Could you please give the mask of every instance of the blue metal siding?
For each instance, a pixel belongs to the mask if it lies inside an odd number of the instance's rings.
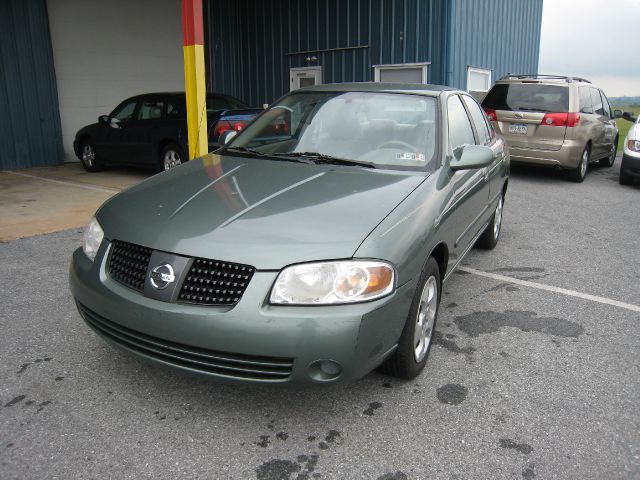
[[[323,83],[373,80],[373,65],[429,62],[429,83],[446,84],[466,89],[466,74],[468,65],[493,70],[493,80],[508,71],[537,72],[542,6],[542,0],[276,0],[265,1],[237,0],[233,2],[205,0],[205,23],[209,89],[234,95],[253,106],[270,103],[289,90],[289,69],[295,67],[322,66]],[[316,56],[315,62],[305,59]]]
[[[52,51],[45,0],[2,0],[0,4],[0,120],[0,169],[11,169],[62,164],[64,156]]]
[[[289,69],[297,67],[322,66],[323,83],[373,80],[373,65],[435,61],[431,57],[432,51],[437,53],[446,23],[437,15],[445,0],[274,0],[266,2],[205,0],[206,57],[208,66],[207,88],[233,95],[253,106],[270,103],[289,90]],[[307,57],[314,57],[317,61],[306,61]]]
[[[542,0],[452,0],[450,7],[449,26],[451,42],[448,53],[448,66],[444,82],[458,88],[467,89],[467,67],[470,66],[492,70],[492,81],[496,80],[507,72],[537,73],[539,52],[542,11]]]

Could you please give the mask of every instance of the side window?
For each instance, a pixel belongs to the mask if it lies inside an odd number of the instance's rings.
[[[475,139],[469,118],[465,109],[458,95],[449,98],[447,106],[448,114],[448,128],[450,145],[453,150],[464,145],[471,145],[475,144]]]
[[[593,106],[593,110],[595,114],[600,115],[604,115],[604,108],[602,102],[602,98],[601,98],[599,90],[598,90],[594,88],[590,88]]]
[[[127,121],[132,119],[136,106],[138,100],[132,100],[121,103],[109,116],[121,121]]]
[[[477,142],[480,145],[489,145],[492,139],[491,133],[487,124],[486,116],[475,101],[470,97],[463,95],[462,98],[469,112],[479,138]]]
[[[603,106],[604,110],[604,115],[610,118],[612,117],[611,112],[611,108],[607,98],[604,93],[600,91]]]
[[[580,113],[591,114],[593,113],[592,101],[591,97],[590,88],[588,87],[579,87],[579,109]]]
[[[142,102],[137,115],[138,120],[153,120],[162,118],[162,113],[164,106],[164,101],[155,99],[146,99],[142,101]]]
[[[184,118],[184,105],[175,98],[168,98],[167,101],[167,111],[166,116],[170,119],[179,119]]]

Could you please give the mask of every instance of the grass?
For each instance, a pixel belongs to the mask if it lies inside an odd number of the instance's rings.
[[[623,144],[629,130],[633,124],[633,123],[621,118],[616,120],[619,132],[618,148],[618,152],[623,152]],[[628,111],[632,113],[637,116],[640,112],[640,108],[636,106],[635,107],[624,105],[620,105],[612,104],[612,109],[620,109],[624,112]]]

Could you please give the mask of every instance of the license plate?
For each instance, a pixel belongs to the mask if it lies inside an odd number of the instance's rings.
[[[528,126],[525,124],[511,124],[508,129],[510,134],[525,135],[528,133]]]

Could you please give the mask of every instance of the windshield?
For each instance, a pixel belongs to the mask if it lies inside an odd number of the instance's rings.
[[[331,160],[333,164],[343,160],[357,162],[378,168],[430,171],[435,170],[436,134],[436,99],[420,95],[359,92],[300,92],[286,96],[268,110],[228,145],[227,150],[232,153],[234,149],[249,149],[255,153],[277,158],[284,158],[289,154],[296,157],[308,157],[316,161]]]
[[[562,86],[526,83],[513,83],[511,84],[496,84],[490,91],[482,102],[482,107],[498,110],[505,110],[509,111],[514,110],[548,112],[569,112],[569,92],[568,87]]]

